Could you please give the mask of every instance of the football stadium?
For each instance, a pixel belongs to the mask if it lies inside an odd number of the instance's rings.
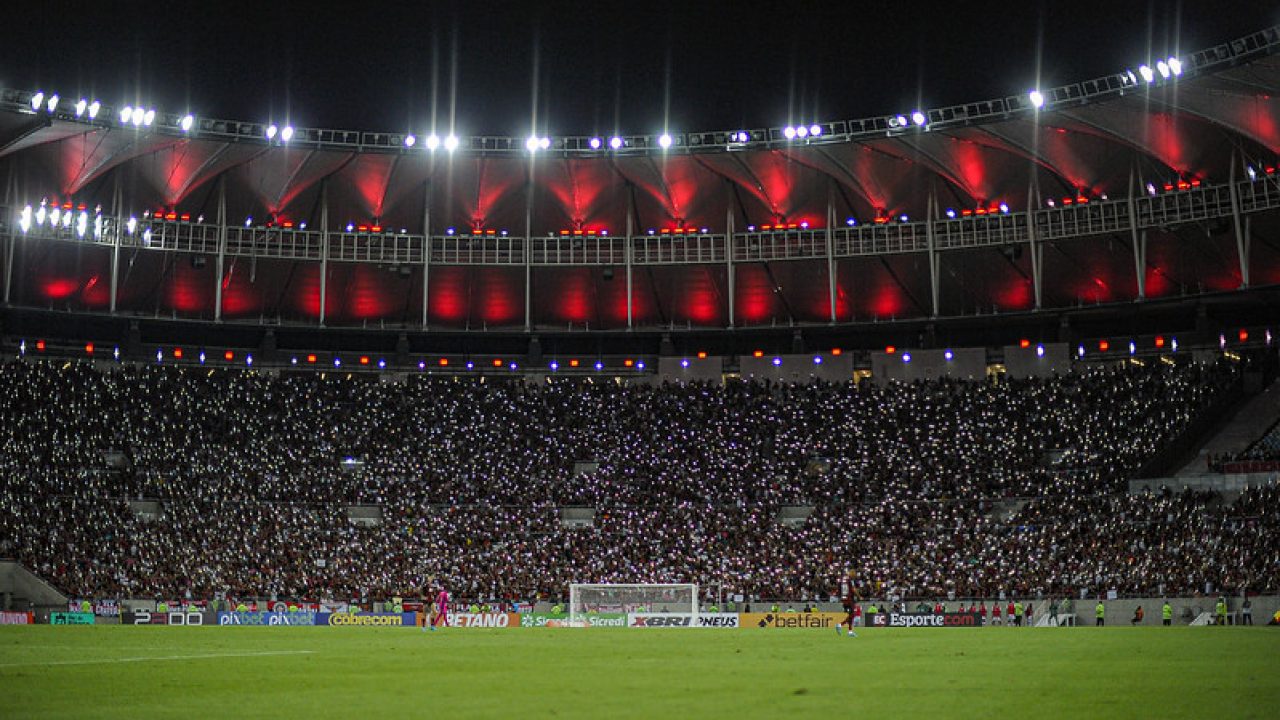
[[[231,10],[199,7],[208,47],[186,48],[168,19],[42,15],[36,33],[0,54],[0,717],[1276,717],[1280,707],[1280,14],[1147,6],[1099,37],[1042,3],[1029,20],[922,15],[920,31],[974,40],[921,53],[912,101],[820,68],[864,53],[873,73],[910,86],[909,61],[871,49],[905,43],[910,28],[887,29],[859,51],[835,36],[863,10],[598,9],[565,44],[567,18],[512,12],[482,35],[500,41],[477,54],[468,23],[481,11],[423,8],[431,29],[326,45],[365,19],[271,13],[258,26],[232,29]],[[358,78],[379,76],[388,50],[406,69],[405,114],[342,99]],[[528,81],[532,102],[457,81],[479,68]],[[614,117],[651,89],[668,100],[652,121]],[[242,72],[262,46],[290,70]],[[1005,63],[1018,81],[959,73]],[[1030,26],[1029,43],[1002,49],[994,38]],[[706,43],[648,23],[700,26]],[[648,81],[599,67],[636,60]],[[791,57],[780,76],[750,64]],[[109,28],[100,45],[70,41]]]

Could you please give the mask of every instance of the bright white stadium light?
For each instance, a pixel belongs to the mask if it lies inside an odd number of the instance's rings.
[[[31,226],[33,211],[31,205],[26,205],[20,214],[18,223],[20,228],[23,233],[27,233]]]
[[[31,97],[30,102],[32,110],[36,111],[40,110],[44,103],[45,94],[41,91],[36,93]]]
[[[611,149],[616,150],[620,149],[625,145],[623,138],[615,136],[610,139],[609,144]]]
[[[62,217],[60,208],[56,206],[52,208],[50,215],[50,220],[51,226],[56,227],[59,223]]]
[[[146,112],[143,108],[138,107],[133,109],[131,119],[132,124],[136,127],[141,126],[145,118]]]
[[[67,210],[63,215],[63,220],[62,224],[64,228],[70,228],[73,218],[71,211]]]
[[[153,124],[156,114],[154,109],[149,109],[144,113],[143,124],[148,127],[149,127]]]
[[[77,118],[82,117],[87,109],[88,105],[88,101],[82,98],[75,104],[75,114]]]
[[[999,203],[999,209],[1001,213],[1005,214],[1009,213],[1010,209],[1007,203]]]
[[[795,138],[797,133],[795,128],[791,126],[786,126],[783,130],[783,134],[786,139],[791,140]]]
[[[1033,90],[1028,93],[1029,100],[1034,108],[1039,109],[1044,106],[1045,100],[1043,94],[1038,90]]]
[[[549,137],[544,137],[539,139],[539,148],[543,150],[549,149],[551,145],[551,141]]]
[[[444,139],[444,148],[449,152],[454,152],[459,146],[459,140],[456,135],[450,134]]]
[[[665,149],[669,148],[672,144],[672,138],[668,133],[663,133],[658,139],[658,143],[661,148]]]
[[[953,219],[956,217],[956,211],[952,208],[948,208],[945,213],[948,218]]]
[[[921,111],[917,110],[912,113],[911,119],[913,123],[917,126],[923,126],[925,123],[927,118]]]
[[[47,110],[51,113],[55,111],[58,105],[60,98],[56,93],[50,96],[46,104]]]
[[[194,122],[194,117],[189,114],[184,116],[180,122],[180,126],[183,132],[188,132],[192,129]]]
[[[90,119],[96,119],[97,116],[101,108],[101,105],[99,101],[96,100],[89,104],[88,111]]]
[[[408,134],[410,135],[406,135],[403,141],[405,146],[408,148],[412,148],[416,143],[416,137],[412,134]]]
[[[1157,71],[1163,79],[1169,79],[1171,72],[1169,66],[1165,61],[1162,60],[1157,62],[1156,67]]]
[[[808,136],[808,128],[805,126],[799,126],[795,128],[796,137],[802,139]]]
[[[1181,76],[1182,72],[1182,63],[1177,57],[1170,57],[1167,62],[1167,64],[1171,72],[1175,76]]]
[[[538,148],[539,144],[539,139],[535,136],[531,136],[526,139],[525,146],[527,150],[531,153],[536,152]]]
[[[815,124],[810,126],[809,133],[811,137],[819,137],[822,133],[822,128],[819,124]]]
[[[430,151],[435,151],[440,146],[440,140],[438,136],[434,134],[430,134],[426,140],[426,148]]]
[[[1139,66],[1138,72],[1145,82],[1149,84],[1153,82],[1155,73],[1149,66],[1144,64]]]
[[[898,126],[902,127],[906,126],[908,121],[906,117],[902,115],[898,115],[895,119]]]
[[[279,128],[274,124],[270,124],[266,130],[266,136],[268,140],[274,139],[278,132],[279,132]]]
[[[596,150],[600,149],[602,142],[600,138],[596,137],[589,138],[588,144],[591,149]]]
[[[78,238],[83,238],[88,229],[88,216],[87,212],[81,211],[76,220],[76,233]]]
[[[283,142],[288,142],[292,139],[294,135],[294,131],[293,127],[286,125],[280,132],[280,136]]]
[[[131,235],[135,232],[137,225],[137,221],[136,217],[130,217],[126,224],[126,229],[128,234]]]
[[[43,203],[36,212],[35,215],[37,225],[43,226],[44,222],[46,218],[46,208]]]

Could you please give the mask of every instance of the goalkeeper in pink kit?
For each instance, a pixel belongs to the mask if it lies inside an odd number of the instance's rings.
[[[433,630],[438,625],[448,627],[448,615],[449,595],[447,591],[442,586],[435,599],[431,621]]]

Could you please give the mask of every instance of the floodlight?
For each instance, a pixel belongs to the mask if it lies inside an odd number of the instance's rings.
[[[408,148],[412,148],[416,143],[416,138],[413,134],[409,134],[405,136],[403,141],[405,146]]]
[[[808,136],[808,128],[804,126],[798,126],[795,130],[797,138],[804,138]]]
[[[1001,213],[1005,214],[1009,213],[1010,209],[1006,202],[999,205],[999,209]]]
[[[75,114],[77,118],[82,117],[87,109],[88,103],[85,99],[81,98],[75,105]]]
[[[610,139],[609,144],[612,149],[617,150],[622,148],[625,143],[622,137],[615,136]]]
[[[133,110],[131,106],[126,105],[119,113],[120,122],[123,124],[127,124],[132,116]]]
[[[1170,77],[1171,71],[1168,65],[1165,61],[1162,60],[1157,62],[1156,68],[1162,78],[1167,79]]]
[[[1146,83],[1152,83],[1154,79],[1154,71],[1148,66],[1144,64],[1139,66],[1138,72]]]
[[[1175,57],[1168,58],[1167,64],[1171,72],[1175,76],[1181,76],[1182,72],[1182,64],[1180,60]]]
[[[270,124],[266,130],[266,136],[268,140],[274,139],[278,132],[279,132],[279,128],[274,124]]]
[[[912,113],[911,119],[913,123],[918,126],[923,126],[928,118],[924,115],[921,111],[917,110]]]
[[[903,127],[907,125],[907,120],[905,116],[897,115],[895,119],[898,126]]]
[[[101,107],[100,101],[95,100],[89,104],[88,112],[90,119],[96,119]]]
[[[663,133],[658,139],[659,146],[664,149],[669,148],[672,144],[672,138],[668,133]]]
[[[796,138],[796,130],[793,126],[788,126],[783,129],[783,134],[786,139],[790,140]]]
[[[455,135],[451,134],[444,139],[444,148],[449,152],[455,151],[459,145],[459,140]]]
[[[438,136],[434,134],[430,134],[426,140],[426,146],[428,150],[434,152],[440,146],[440,140]]]
[[[59,97],[56,93],[50,96],[46,104],[47,109],[50,113],[54,112],[59,102]]]
[[[281,140],[284,142],[288,142],[292,139],[294,135],[294,131],[293,127],[286,125],[280,132]]]
[[[819,137],[823,131],[821,125],[815,124],[810,126],[809,133],[811,137]]]
[[[537,136],[531,136],[526,140],[525,145],[526,149],[532,153],[537,151],[539,142]]]
[[[131,121],[135,127],[142,125],[146,115],[146,111],[142,107],[137,107],[132,110]]]
[[[550,138],[544,137],[539,139],[539,148],[543,150],[549,149],[551,143]]]
[[[180,126],[183,132],[189,132],[193,126],[194,122],[194,117],[189,114],[184,116],[180,122]]]
[[[34,94],[30,100],[31,107],[33,111],[37,111],[44,105],[44,94],[42,91]]]
[[[153,124],[156,114],[154,109],[148,109],[145,113],[143,119],[143,124],[148,127],[149,127]]]
[[[954,219],[956,216],[956,212],[953,208],[948,208],[945,213],[948,218]]]
[[[589,147],[594,150],[598,150],[601,146],[601,139],[597,137],[592,137],[589,141]]]
[[[1031,90],[1028,95],[1033,108],[1039,109],[1043,107],[1045,102],[1043,94],[1038,90]]]

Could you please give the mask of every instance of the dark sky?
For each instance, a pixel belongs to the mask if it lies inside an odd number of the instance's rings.
[[[242,120],[285,119],[302,126],[398,131],[448,130],[452,105],[458,134],[528,135],[536,111],[539,133],[579,134],[727,129],[868,116],[1025,92],[1034,85],[1039,61],[1043,86],[1086,79],[1182,51],[1200,49],[1280,22],[1280,8],[1270,1],[1067,2],[840,2],[545,2],[524,4],[491,2],[345,3],[332,10],[309,4],[212,0],[202,3],[22,3],[3,12],[10,26],[0,49],[0,85],[98,97],[108,104],[143,102],[163,110]]]

